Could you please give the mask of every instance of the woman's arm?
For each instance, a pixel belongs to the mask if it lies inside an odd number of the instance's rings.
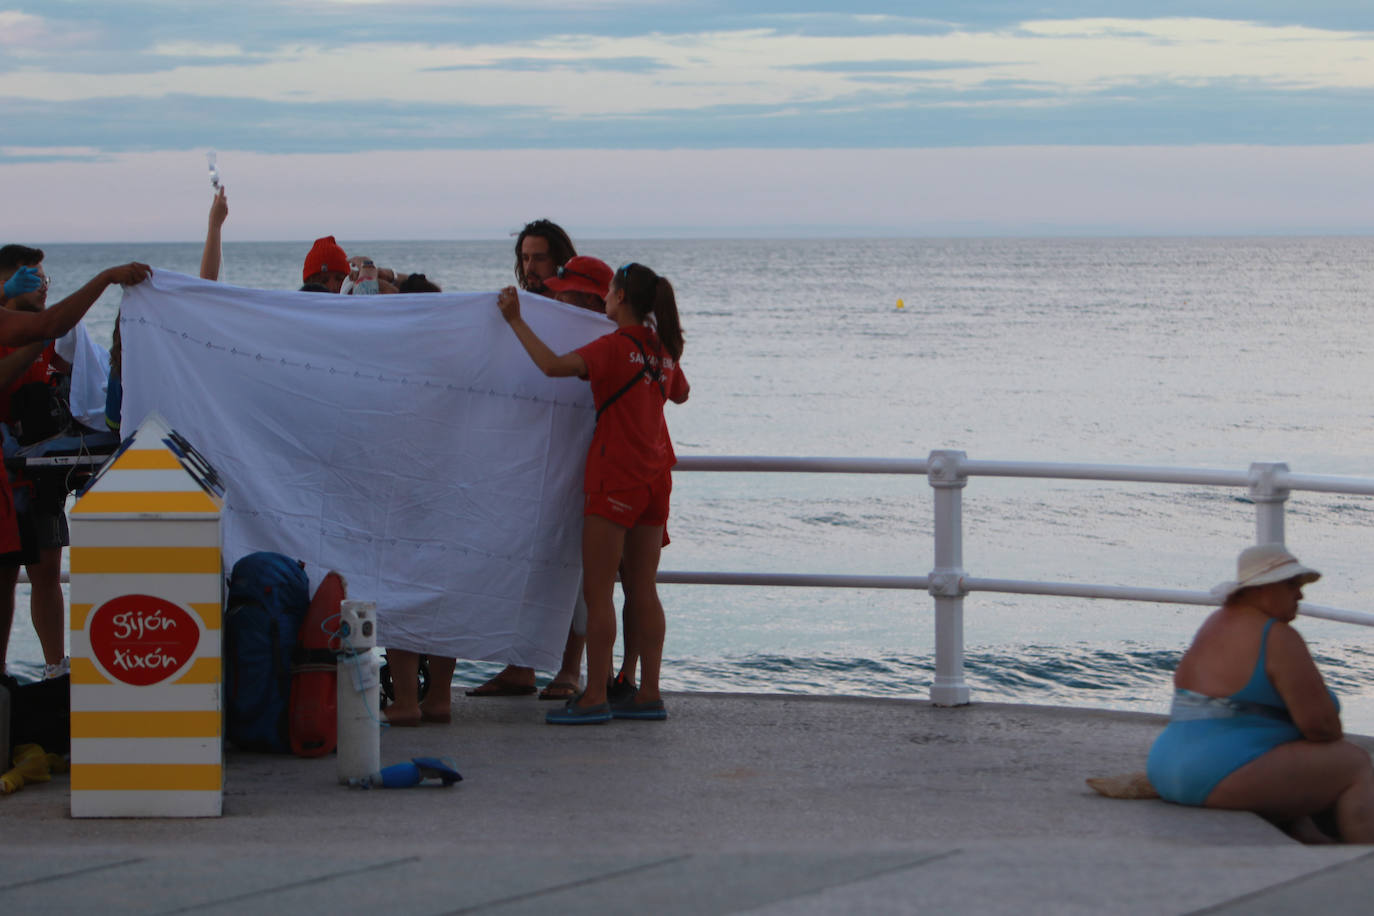
[[[584,376],[587,370],[585,361],[579,353],[571,352],[560,356],[554,353],[529,327],[520,315],[518,293],[514,287],[507,287],[498,294],[498,305],[503,316],[537,367],[548,376],[555,377]]]
[[[1270,629],[1267,649],[1266,672],[1287,706],[1295,724],[1307,740],[1322,742],[1343,738],[1343,730],[1338,710],[1304,640],[1299,633],[1286,623],[1278,621]]]
[[[674,380],[669,395],[670,400],[677,404],[685,403],[688,399],[690,392],[690,384],[679,368],[675,375]]]
[[[221,266],[221,230],[228,214],[226,190],[222,185],[213,199],[209,214],[207,233],[200,268],[200,278],[217,282]]]

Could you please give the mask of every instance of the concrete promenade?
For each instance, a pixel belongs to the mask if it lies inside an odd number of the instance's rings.
[[[0,800],[0,911],[6,914],[241,913],[721,914],[936,913],[1013,914],[1368,913],[1374,886],[1374,847],[1304,847],[1253,815],[1176,807],[1156,800],[1112,800],[1093,794],[1083,779],[1143,770],[1147,747],[1165,722],[1161,716],[1000,704],[938,709],[917,701],[812,697],[689,694],[668,696],[670,719],[662,723],[621,722],[572,728],[543,725],[547,702],[455,697],[453,723],[384,731],[383,765],[422,755],[452,755],[465,779],[456,786],[364,791],[338,786],[333,757],[312,760],[230,752],[223,818],[196,820],[72,820],[65,775]]]

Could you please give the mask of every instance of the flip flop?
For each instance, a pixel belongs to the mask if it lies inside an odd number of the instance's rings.
[[[563,725],[601,724],[611,721],[612,715],[609,704],[604,703],[589,707],[581,707],[577,705],[577,699],[568,700],[564,706],[547,712],[545,718],[546,724]]]
[[[565,701],[579,695],[579,685],[566,681],[555,680],[546,685],[539,693],[539,700],[561,700]]]
[[[533,685],[514,684],[497,679],[493,679],[474,688],[467,689],[464,695],[472,697],[502,697],[527,696],[537,692],[537,688]]]

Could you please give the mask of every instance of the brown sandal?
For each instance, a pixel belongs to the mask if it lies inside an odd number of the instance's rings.
[[[580,693],[578,685],[567,681],[555,680],[546,685],[539,693],[539,700],[560,700],[565,701],[575,697]]]

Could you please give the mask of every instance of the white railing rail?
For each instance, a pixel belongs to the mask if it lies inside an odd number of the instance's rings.
[[[877,576],[867,575],[659,571],[659,583],[927,590],[935,601],[935,674],[930,691],[931,702],[944,707],[969,703],[969,688],[964,677],[963,600],[967,594],[978,591],[1202,605],[1216,605],[1212,592],[1080,583],[969,577],[963,567],[962,491],[972,476],[1155,483],[1246,488],[1256,508],[1256,543],[1283,543],[1285,503],[1293,490],[1374,496],[1374,479],[1292,473],[1284,463],[1254,463],[1245,471],[1218,469],[1098,464],[971,460],[960,450],[935,450],[925,459],[876,459],[744,456],[687,456],[679,458],[676,470],[699,472],[764,472],[925,475],[934,491],[935,566],[926,576]],[[1301,603],[1300,614],[1366,626],[1374,626],[1374,613]]]

